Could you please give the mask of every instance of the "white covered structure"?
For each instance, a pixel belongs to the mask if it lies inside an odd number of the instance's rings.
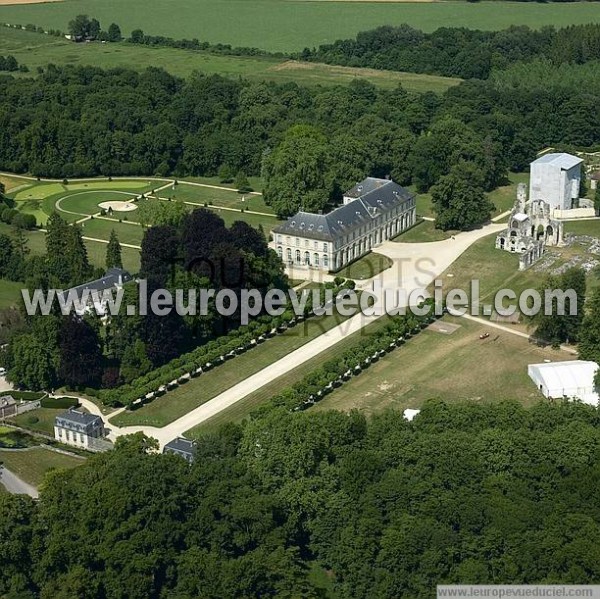
[[[594,384],[594,379],[599,366],[595,362],[576,360],[563,362],[553,362],[538,364],[532,364],[528,366],[528,375],[545,397],[557,399],[562,398],[577,399],[587,404],[598,405],[599,397]]]
[[[421,410],[419,409],[405,409],[403,413],[403,417],[408,421],[410,422],[419,414]]]
[[[579,197],[583,159],[566,153],[549,153],[532,162],[530,166],[530,186],[529,201],[536,201],[540,200],[549,204],[552,211],[557,210],[562,211],[574,208]]]

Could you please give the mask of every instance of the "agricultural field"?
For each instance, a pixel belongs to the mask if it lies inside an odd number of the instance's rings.
[[[442,398],[446,401],[494,402],[515,399],[529,406],[543,398],[527,375],[527,365],[549,359],[553,361],[575,359],[572,355],[562,351],[539,347],[523,338],[504,331],[492,331],[489,338],[480,341],[479,335],[487,330],[484,324],[465,319],[446,316],[438,324],[448,324],[448,330],[458,326],[451,334],[428,329],[409,341],[401,348],[387,355],[359,376],[354,378],[328,396],[313,409],[317,410],[336,409],[346,411],[357,409],[369,414],[391,407],[395,409],[419,408],[424,401],[431,398]]]
[[[291,52],[344,38],[353,37],[356,33],[382,25],[399,25],[403,23],[428,31],[443,27],[466,27],[479,29],[496,30],[515,25],[528,25],[535,28],[551,25],[559,26],[600,21],[600,12],[595,4],[585,2],[544,4],[511,2],[439,2],[425,3],[300,1],[270,0],[230,0],[226,2],[211,0],[181,0],[175,4],[158,0],[131,0],[125,3],[118,0],[79,0],[75,1],[5,6],[0,6],[0,21],[24,24],[30,23],[47,28],[66,30],[69,20],[79,13],[97,17],[106,28],[113,21],[119,24],[124,34],[129,35],[133,29],[140,28],[149,34],[201,40],[210,42],[262,48],[271,51]]]
[[[26,482],[34,486],[39,486],[42,482],[47,472],[54,469],[60,470],[73,468],[84,463],[86,458],[81,458],[56,452],[42,447],[37,447],[18,451],[0,451],[0,462],[3,462],[7,468],[17,476]]]
[[[203,52],[172,48],[157,48],[121,43],[102,44],[98,43],[75,44],[65,39],[3,27],[0,31],[0,55],[10,54],[29,68],[30,73],[25,75],[16,73],[15,76],[35,76],[36,69],[51,63],[63,65],[92,65],[105,68],[129,68],[143,70],[150,66],[161,67],[176,76],[185,77],[196,71],[209,75],[214,74],[235,78],[241,77],[254,81],[273,81],[279,83],[295,82],[306,85],[331,85],[346,84],[357,78],[364,79],[380,87],[389,89],[394,88],[400,83],[405,89],[416,92],[442,92],[459,83],[460,79],[430,75],[345,67],[315,63],[304,63],[291,60],[268,57],[247,57],[221,56]]]

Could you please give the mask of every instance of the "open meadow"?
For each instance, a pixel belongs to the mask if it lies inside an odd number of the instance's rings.
[[[289,52],[354,36],[359,32],[382,25],[399,25],[403,23],[428,31],[443,27],[466,27],[479,29],[498,30],[514,25],[527,25],[536,28],[593,22],[600,22],[600,11],[594,2],[555,3],[483,2],[474,3],[462,2],[403,3],[389,2],[346,2],[266,0],[178,0],[177,4],[158,0],[70,0],[63,2],[0,6],[0,22],[30,24],[67,31],[67,23],[79,13],[97,17],[106,28],[114,20],[126,35],[138,27],[149,34],[191,39],[239,46],[256,47],[271,51]]]
[[[7,468],[17,476],[29,484],[36,486],[40,485],[48,471],[55,469],[59,470],[72,468],[85,463],[85,458],[81,458],[56,452],[42,447],[36,447],[15,451],[4,451],[0,450],[0,462],[3,462]]]
[[[279,83],[295,82],[306,85],[329,85],[346,84],[357,78],[362,78],[382,88],[394,88],[400,83],[407,90],[418,92],[442,92],[459,83],[460,79],[430,75],[398,72],[361,68],[354,68],[316,63],[304,63],[290,60],[267,57],[249,57],[221,56],[199,51],[141,46],[125,43],[102,44],[98,42],[82,44],[75,44],[65,39],[31,32],[6,28],[0,28],[0,55],[11,54],[31,71],[23,75],[16,72],[15,76],[35,76],[36,69],[51,63],[59,65],[92,65],[104,68],[125,68],[143,70],[150,66],[162,67],[173,75],[185,77],[196,71],[209,75],[214,74],[235,78],[241,77],[254,81],[273,81]]]
[[[356,409],[370,414],[392,406],[396,409],[419,408],[424,401],[431,398],[442,398],[446,401],[492,402],[514,399],[528,405],[540,400],[542,396],[527,375],[527,365],[546,360],[570,360],[575,356],[549,348],[541,348],[521,337],[502,331],[492,331],[489,338],[482,340],[478,336],[487,330],[484,324],[459,318],[445,317],[439,324],[458,325],[452,334],[427,329],[399,349],[387,355],[359,376],[354,378],[328,396],[313,409],[337,409],[345,411]]]

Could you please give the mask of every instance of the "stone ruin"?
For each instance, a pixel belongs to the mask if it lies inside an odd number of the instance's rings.
[[[551,206],[543,200],[527,200],[527,186],[521,182],[518,186],[516,201],[508,221],[508,228],[498,234],[496,240],[496,248],[505,251],[521,254],[519,261],[519,270],[525,270],[542,257],[546,246],[558,246],[563,244],[563,223],[552,218]]]

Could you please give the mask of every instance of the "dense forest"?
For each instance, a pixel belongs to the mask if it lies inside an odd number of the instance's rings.
[[[395,26],[383,26],[373,30],[359,33],[355,39],[338,40],[332,44],[322,45],[317,49],[305,48],[297,57],[301,59],[350,66],[434,74],[466,78],[487,79],[493,69],[501,70],[514,63],[545,58],[556,66],[567,63],[580,64],[600,59],[600,25],[590,24],[569,26],[558,30],[553,27],[545,27],[539,30],[533,30],[526,26],[513,26],[508,29],[499,31],[483,31],[464,28],[441,28],[431,33],[425,33],[407,25]]]
[[[323,571],[340,599],[432,598],[437,583],[547,583],[596,584],[600,578],[600,513],[597,500],[600,481],[600,421],[597,409],[572,403],[541,403],[527,410],[513,401],[492,405],[450,405],[432,399],[411,424],[400,413],[388,412],[368,420],[356,413],[291,414],[276,410],[242,427],[233,424],[199,440],[196,461],[191,467],[181,457],[148,453],[153,444],[140,436],[120,439],[115,451],[93,457],[73,471],[49,474],[38,501],[0,493],[0,594],[13,599],[47,598],[58,599],[134,599],[316,598],[325,596],[312,572]]]

